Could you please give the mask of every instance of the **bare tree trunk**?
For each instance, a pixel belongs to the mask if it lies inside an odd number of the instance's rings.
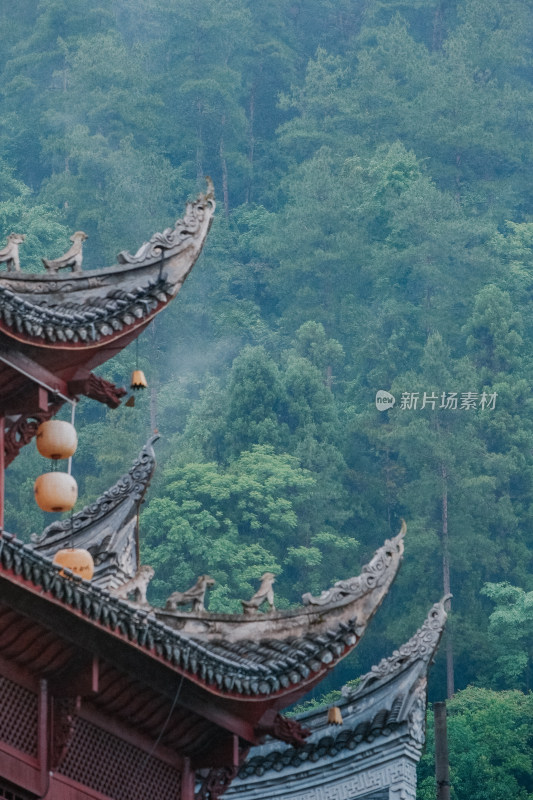
[[[152,435],[158,433],[157,418],[157,386],[152,385],[151,389],[150,402],[150,423]]]
[[[249,110],[249,140],[248,159],[250,167],[250,177],[248,183],[246,194],[246,203],[250,203],[252,199],[252,190],[253,174],[254,158],[255,142],[254,133],[255,111],[255,82],[251,88]]]
[[[444,465],[441,465],[442,485],[442,560],[443,588],[445,596],[451,594],[449,559],[448,513],[447,473]],[[447,696],[449,700],[454,694],[454,672],[453,643],[451,629],[448,624],[446,632],[446,665],[447,687]],[[450,607],[450,600],[446,600],[446,610],[449,611]]]
[[[435,741],[435,774],[437,787],[436,800],[449,800],[450,796],[449,765],[448,745],[447,738],[446,702],[436,702],[433,707],[434,711]]]
[[[432,51],[442,50],[443,32],[443,28],[442,9],[440,4],[436,7],[433,19]]]
[[[225,157],[224,144],[224,135],[222,131],[220,142],[219,154],[221,159],[223,192],[223,199],[225,215],[227,219],[229,215],[229,200],[228,181],[227,162]],[[221,120],[222,130],[224,130],[225,120],[225,115],[223,115]]]
[[[199,187],[203,186],[205,177],[203,167],[203,133],[201,121],[202,111],[202,105],[201,100],[197,99],[197,106],[198,118],[196,134],[197,132],[196,162],[197,181]]]
[[[458,205],[461,203],[461,189],[462,185],[461,178],[461,153],[456,152],[456,175],[455,179],[456,191],[456,201]]]
[[[158,404],[157,402],[159,387],[158,350],[157,349],[157,339],[156,320],[154,319],[150,325],[151,341],[151,359],[153,367],[153,375],[151,380],[150,397],[150,427],[152,435],[158,433],[158,426],[157,422],[158,410]]]

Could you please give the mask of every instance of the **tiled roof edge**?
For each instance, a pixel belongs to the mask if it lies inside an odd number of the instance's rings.
[[[269,665],[241,658],[237,661],[218,652],[211,652],[208,644],[183,635],[151,617],[149,611],[135,607],[50,561],[10,534],[4,533],[0,540],[0,572],[7,571],[38,588],[106,630],[124,637],[207,687],[211,686],[224,693],[250,696],[269,695],[287,688],[293,688],[308,677],[341,658],[357,641],[355,620],[339,624],[336,629],[317,637],[317,641],[306,639],[305,657],[294,666],[289,666],[280,653],[279,663],[271,661]]]

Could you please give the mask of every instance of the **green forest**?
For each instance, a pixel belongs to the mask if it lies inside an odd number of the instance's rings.
[[[448,701],[453,800],[526,800],[533,797],[533,584],[530,553],[533,518],[533,324],[529,310],[533,288],[532,146],[533,92],[531,0],[57,0],[0,0],[0,242],[13,230],[27,235],[20,256],[23,270],[42,270],[40,258],[60,256],[74,230],[85,230],[84,268],[101,268],[173,223],[212,176],[218,205],[205,250],[177,299],[132,346],[99,370],[104,377],[126,387],[137,362],[150,383],[133,408],[108,409],[83,399],[75,414],[80,444],[72,467],[80,489],[77,509],[93,500],[125,473],[154,428],[159,429],[158,468],[141,515],[142,559],[156,569],[148,597],[155,605],[207,572],[217,581],[208,598],[211,611],[238,611],[265,571],[276,573],[276,606],[284,609],[358,571],[379,545],[407,522],[406,552],[400,574],[359,648],[314,695],[340,688],[409,638],[448,587],[453,596],[447,630],[430,677],[429,699]],[[27,540],[51,521],[33,502],[33,483],[43,467],[32,444],[7,470],[6,528]],[[428,748],[419,768],[419,800],[435,797],[430,723]],[[395,403],[377,404],[377,392],[392,394]]]

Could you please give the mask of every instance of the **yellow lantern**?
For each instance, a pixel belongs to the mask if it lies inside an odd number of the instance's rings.
[[[53,563],[66,568],[85,579],[90,581],[93,576],[94,572],[94,564],[93,559],[89,551],[79,548],[67,548],[59,551],[54,555]],[[64,575],[62,570],[60,574]]]
[[[133,371],[130,385],[131,389],[135,390],[143,388],[147,388],[148,385],[143,371],[138,369]]]
[[[69,422],[57,420],[50,420],[41,424],[37,429],[36,440],[38,450],[40,454],[47,458],[55,460],[68,458],[73,455],[77,447],[77,435],[74,426]]]
[[[75,479],[70,475],[64,472],[51,472],[40,475],[36,480],[34,486],[34,493],[37,504],[42,510],[47,511],[58,512],[69,511],[76,503],[78,491]]]

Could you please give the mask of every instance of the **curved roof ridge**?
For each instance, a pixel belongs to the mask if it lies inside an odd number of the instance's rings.
[[[385,578],[392,553],[397,551],[401,557],[403,553],[403,542],[406,532],[406,525],[403,519],[400,532],[394,537],[385,541],[383,545],[375,552],[371,560],[363,568],[360,575],[347,579],[338,581],[329,589],[324,591],[317,597],[312,596],[309,592],[302,596],[303,603],[307,606],[316,606],[325,607],[340,603],[350,602],[363,596],[370,590],[379,587]]]
[[[343,697],[353,700],[370,685],[392,676],[418,660],[428,664],[437,650],[443,632],[447,617],[445,603],[452,595],[445,595],[441,600],[432,606],[423,624],[407,642],[403,644],[388,657],[384,658],[367,673],[361,677],[360,681],[356,687],[343,686],[342,691]]]
[[[126,640],[134,647],[145,651],[153,658],[166,664],[199,685],[209,687],[220,695],[233,696],[259,696],[295,694],[300,697],[305,688],[319,681],[334,664],[355,646],[357,638],[353,630],[355,621],[348,626],[340,626],[328,636],[325,643],[322,636],[315,641],[311,633],[308,640],[310,646],[306,658],[300,660],[294,668],[281,655],[267,664],[259,662],[253,657],[235,659],[230,651],[225,652],[222,643],[217,647],[172,629],[155,619],[150,610],[136,607],[51,561],[5,531],[0,540],[0,581],[24,585],[24,590],[33,593],[39,606],[50,602],[70,608],[76,615],[115,638]],[[293,640],[289,636],[286,645],[287,655],[291,655]]]
[[[295,639],[305,637],[312,629],[315,640],[328,635],[330,629],[336,630],[348,624],[359,640],[365,631],[370,620],[380,605],[396,575],[403,556],[406,527],[404,522],[400,532],[377,549],[372,558],[362,569],[359,575],[337,582],[317,598],[307,593],[302,598],[304,605],[291,610],[259,612],[248,614],[220,614],[205,610],[189,612],[165,608],[155,610],[156,617],[169,626],[204,640],[222,640],[227,643],[234,643],[259,637],[264,640],[286,640],[290,635]]]

